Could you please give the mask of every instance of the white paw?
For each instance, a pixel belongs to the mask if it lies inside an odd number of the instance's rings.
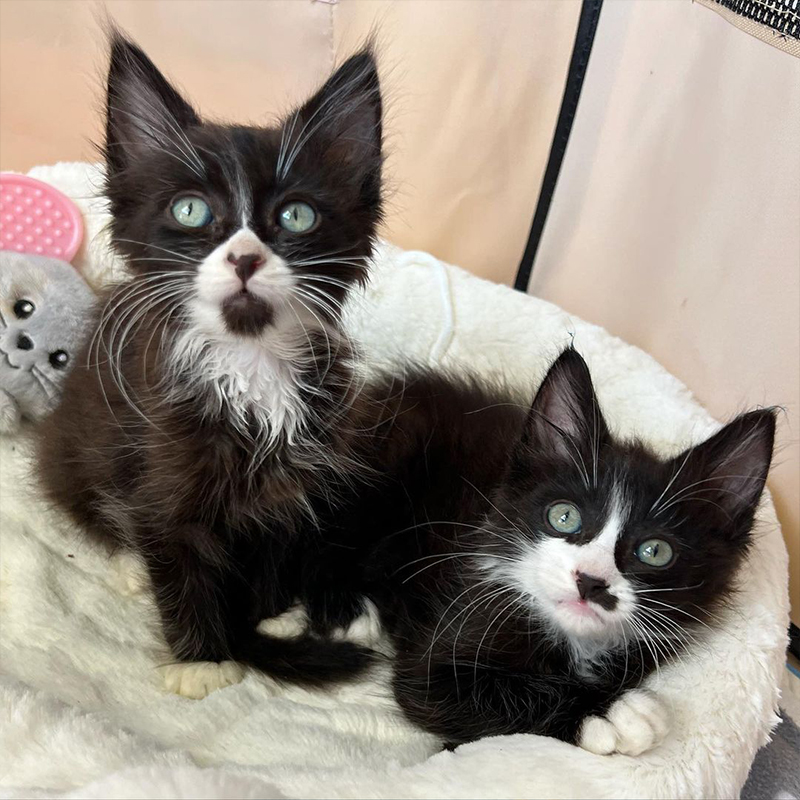
[[[148,584],[149,580],[144,564],[139,557],[129,552],[120,552],[111,557],[109,574],[107,580],[108,584],[122,596],[131,596],[139,594],[145,590]]]
[[[346,628],[339,628],[333,631],[332,638],[340,640],[347,640],[366,647],[374,647],[380,643],[382,636],[382,631],[379,614],[374,604],[369,599],[364,599],[365,611]]]
[[[308,625],[308,621],[305,606],[297,604],[278,616],[262,620],[257,628],[260,633],[279,638],[293,638],[299,636],[305,632]]]
[[[597,754],[621,753],[627,755],[636,756],[660,744],[668,732],[668,715],[664,705],[649,692],[644,690],[630,690],[612,704],[605,717],[591,716],[586,718],[582,724],[578,743],[580,747]]]
[[[224,661],[219,663],[215,662],[193,662],[170,664],[161,668],[165,688],[169,691],[187,698],[200,699],[219,689],[239,683],[244,678],[244,668],[235,661]]]

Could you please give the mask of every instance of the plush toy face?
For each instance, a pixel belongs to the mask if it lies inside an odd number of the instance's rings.
[[[71,366],[86,329],[88,312],[95,298],[88,286],[71,265],[58,260],[9,252],[0,252],[0,387],[4,395],[0,401],[6,408],[0,410],[9,420],[13,415],[36,419],[49,410],[58,398],[62,381]]]

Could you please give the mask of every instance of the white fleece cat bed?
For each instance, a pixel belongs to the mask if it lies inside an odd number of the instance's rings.
[[[549,738],[520,735],[485,740],[440,753],[431,739],[403,722],[389,695],[386,672],[327,694],[277,688],[258,674],[196,702],[164,692],[156,668],[164,652],[158,638],[154,610],[145,595],[125,596],[109,586],[109,562],[42,506],[26,479],[26,441],[0,440],[1,553],[0,598],[2,795],[90,797],[446,797],[450,798],[529,797],[735,797],[744,783],[755,751],[767,741],[775,721],[787,623],[787,559],[771,500],[764,498],[755,545],[741,575],[741,590],[721,625],[700,647],[648,682],[671,709],[672,731],[662,746],[640,757],[598,756]],[[478,279],[423,254],[382,247],[371,287],[355,306],[352,326],[372,357],[406,353],[425,359],[501,371],[531,391],[551,360],[571,338],[589,363],[608,423],[621,432],[636,433],[666,451],[675,452],[718,427],[681,384],[643,352],[545,302]],[[32,171],[77,200],[85,215],[88,244],[77,259],[86,276],[97,285],[110,275],[102,203],[92,199],[100,182],[95,167],[64,164]]]

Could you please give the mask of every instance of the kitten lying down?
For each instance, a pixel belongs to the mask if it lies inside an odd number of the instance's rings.
[[[475,380],[418,371],[384,412],[389,423],[377,427],[373,465],[384,480],[363,492],[325,534],[331,546],[320,554],[318,576],[310,569],[304,595],[311,629],[324,633],[349,624],[348,604],[319,594],[319,574],[330,569],[377,614],[394,647],[394,696],[409,720],[440,737],[448,747],[493,734],[536,733],[555,737],[598,753],[639,753],[657,744],[667,731],[666,713],[657,699],[640,686],[649,674],[699,640],[734,589],[736,571],[748,549],[754,517],[771,461],[775,427],[774,409],[762,409],[739,416],[706,441],[670,459],[659,458],[639,442],[618,440],[606,426],[585,361],[569,348],[554,362],[530,407],[518,405],[510,395]]]

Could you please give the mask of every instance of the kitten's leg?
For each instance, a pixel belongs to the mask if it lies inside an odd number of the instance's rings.
[[[306,635],[283,639],[260,634],[256,630],[258,604],[248,575],[250,564],[240,558],[227,559],[233,543],[226,541],[226,549],[219,548],[206,529],[172,531],[168,544],[152,539],[144,552],[166,639],[180,662],[206,662],[201,670],[173,664],[164,673],[169,689],[191,697],[201,697],[217,688],[241,680],[243,674],[240,664],[247,664],[276,679],[311,686],[319,686],[352,678],[365,670],[372,661],[372,652],[350,642],[337,641]],[[277,602],[285,595],[282,588],[271,600]],[[276,584],[280,584],[280,572],[272,575]]]
[[[364,597],[358,592],[344,589],[338,590],[327,587],[315,587],[315,589],[304,598],[311,627],[318,635],[329,636],[345,631],[365,614]]]
[[[248,602],[244,587],[233,581],[222,552],[211,544],[208,530],[188,530],[171,533],[172,542],[157,547],[151,543],[142,550],[159,611],[166,640],[178,662],[163,667],[163,679],[167,689],[183,696],[199,699],[215,690],[241,681],[244,675],[242,666],[232,660],[231,641],[241,627],[247,624]],[[204,551],[198,550],[201,543],[205,545]],[[182,543],[174,543],[179,535]]]
[[[434,663],[428,668],[427,660],[415,652],[401,650],[397,662],[394,685],[397,701],[411,720],[427,730],[440,736],[450,748],[485,736],[518,733],[531,733],[554,737],[598,753],[618,752],[635,755],[656,746],[668,731],[663,707],[651,695],[641,690],[632,690],[613,700],[614,694],[606,688],[561,675],[551,677],[507,672],[466,665],[454,667],[453,663]]]
[[[589,716],[584,719],[579,734],[577,742],[580,747],[596,754],[608,754],[616,752],[634,756],[656,747],[665,737],[669,728],[668,716],[664,705],[651,693],[645,690],[634,689],[626,692],[614,702],[604,716]]]
[[[302,571],[300,598],[306,607],[310,626],[318,634],[328,636],[345,631],[365,614],[366,608],[358,553],[352,549],[339,546],[329,546],[311,556],[305,553],[305,562],[300,567]]]

